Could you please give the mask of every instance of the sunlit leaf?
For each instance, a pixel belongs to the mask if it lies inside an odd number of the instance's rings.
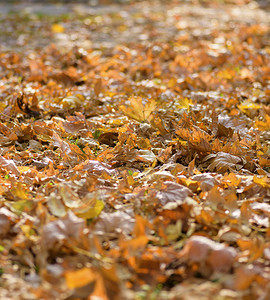
[[[69,289],[72,289],[82,287],[96,280],[96,275],[94,271],[88,268],[81,268],[83,269],[72,271],[67,271],[65,274],[66,283]]]
[[[54,33],[63,33],[65,30],[64,26],[60,24],[54,23],[56,24],[53,24],[51,28]]]
[[[48,207],[50,211],[54,216],[61,217],[65,216],[66,212],[66,209],[60,197],[56,197],[58,196],[54,193],[52,193],[49,197],[47,201]]]
[[[100,214],[104,207],[104,202],[101,200],[100,200],[96,199],[98,200],[88,202],[88,205],[85,204],[87,203],[83,203],[79,208],[75,210],[77,216],[81,218],[88,219],[94,218],[98,216]]]
[[[211,171],[217,170],[222,172],[231,169],[236,169],[238,170],[242,168],[242,162],[241,158],[237,157],[237,156],[222,152],[218,152],[217,154],[211,154],[205,157],[204,160],[205,161],[210,160],[211,158],[211,162],[208,168]]]
[[[260,177],[254,176],[253,178],[253,182],[260,185],[260,186],[269,188],[270,186],[270,179],[268,177],[264,176],[265,177]]]
[[[96,232],[96,234],[101,235],[107,236],[107,235],[112,238],[114,238],[120,235],[121,233],[125,234],[129,234],[133,231],[135,221],[134,220],[131,216],[124,212],[120,211],[110,213],[102,212],[100,215],[95,228]]]
[[[265,115],[265,121],[257,120],[255,122],[255,127],[259,129],[261,131],[265,131],[270,130],[270,117],[269,115]]]
[[[73,109],[78,107],[81,106],[84,100],[84,99],[83,95],[79,94],[75,95],[74,95],[66,97],[61,100],[61,104],[64,109]]]
[[[33,201],[27,200],[19,200],[21,201],[16,201],[12,206],[12,210],[15,212],[21,213],[24,212],[29,212],[33,209],[34,205]]]
[[[249,100],[247,100],[238,105],[238,108],[244,113],[250,114],[249,113],[249,111],[256,110],[261,108],[261,105],[253,102]]]
[[[130,105],[128,106],[120,106],[120,108],[123,112],[123,113],[129,117],[134,119],[140,122],[148,121],[152,113],[155,109],[156,108],[156,104],[155,100],[151,99],[147,99],[149,100],[145,101],[140,97],[135,97],[133,96],[129,98]]]
[[[176,183],[169,181],[165,181],[162,185],[162,186],[161,190],[157,192],[156,196],[162,205],[164,205],[170,202],[177,203],[175,204],[179,205],[183,204],[186,197],[191,196],[192,194],[191,190],[186,187]]]
[[[178,109],[182,109],[182,108],[187,110],[188,112],[190,108],[190,107],[192,104],[192,99],[184,98],[180,98],[182,99],[177,99],[176,104],[176,108]]]

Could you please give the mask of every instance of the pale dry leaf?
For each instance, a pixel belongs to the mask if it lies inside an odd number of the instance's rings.
[[[185,199],[189,196],[192,196],[193,194],[190,189],[180,184],[169,181],[165,181],[162,185],[162,189],[157,192],[156,196],[162,205],[165,205],[170,202],[173,202],[179,205],[183,204]]]
[[[218,183],[217,179],[213,176],[217,174],[205,173],[204,174],[200,174],[192,176],[191,179],[194,181],[198,181],[200,183],[200,187],[202,191],[208,191],[212,189],[215,185],[218,185]]]
[[[231,247],[227,247],[226,245],[215,242],[206,237],[202,236],[193,236],[189,238],[182,251],[179,255],[184,259],[193,263],[199,263],[208,262],[210,265],[213,271],[228,272],[232,266],[237,254],[235,249]]]
[[[9,159],[5,159],[4,157],[0,155],[0,167],[5,169],[10,172],[18,176],[20,175],[20,173],[18,169],[13,160]]]
[[[220,152],[216,153],[218,154],[211,154],[205,157],[203,161],[207,161],[211,159],[211,162],[208,168],[211,172],[215,170],[219,171],[220,172],[224,172],[228,170],[233,169],[240,170],[243,166],[243,164],[242,159],[237,156],[229,154],[230,153]]]
[[[114,238],[118,237],[120,233],[122,233],[126,235],[131,233],[133,231],[135,223],[135,219],[127,213],[122,211],[115,211],[117,212],[110,213],[102,212],[100,215],[95,227],[95,233],[98,235],[106,237],[107,236],[111,238]]]
[[[62,244],[69,239],[73,239],[78,240],[81,232],[84,227],[85,223],[84,219],[79,218],[73,214],[73,212],[69,210],[65,217],[59,219],[48,223],[43,227],[42,240],[43,245],[48,249],[53,249],[56,244]]]

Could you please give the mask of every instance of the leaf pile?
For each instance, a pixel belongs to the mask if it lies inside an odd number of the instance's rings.
[[[270,111],[269,107],[270,87],[270,59],[269,12],[261,10],[251,1],[210,2],[191,4],[168,2],[162,5],[152,1],[119,6],[111,12],[105,9],[98,14],[81,9],[64,16],[45,17],[37,14],[3,14],[0,21],[7,25],[1,32],[0,65],[0,200],[1,299],[95,299],[155,299],[266,299],[270,292],[270,203]]]

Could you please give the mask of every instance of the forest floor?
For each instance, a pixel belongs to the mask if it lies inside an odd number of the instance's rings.
[[[266,1],[231,0],[195,1],[146,1],[133,3],[92,6],[84,4],[0,4],[0,293],[0,300],[65,299],[113,300],[198,299],[269,299],[270,291],[270,72],[270,11]]]

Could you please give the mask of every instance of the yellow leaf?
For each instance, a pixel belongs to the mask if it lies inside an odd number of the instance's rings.
[[[77,288],[82,287],[94,281],[96,278],[95,272],[88,268],[81,268],[83,269],[73,271],[69,271],[65,273],[65,275],[66,283],[69,289],[73,289]]]
[[[255,123],[255,127],[259,129],[261,131],[266,131],[270,130],[270,116],[266,115],[265,116],[266,121],[264,122],[265,121],[256,120]]]
[[[220,70],[217,74],[217,76],[218,78],[230,80],[231,79],[235,76],[235,71],[231,69],[223,69],[225,70]]]
[[[71,109],[76,108],[82,105],[82,104],[84,100],[84,96],[79,94],[74,95],[68,96],[61,100],[61,104],[63,108]]]
[[[182,222],[183,221],[179,220],[175,223],[177,224],[171,224],[167,226],[165,231],[166,233],[166,235],[169,241],[174,241],[178,239],[182,232]]]
[[[154,99],[150,99],[145,103],[144,103],[142,98],[141,97],[137,97],[131,96],[129,99],[130,105],[128,106],[121,105],[120,108],[124,114],[131,118],[132,118],[140,122],[143,122],[149,120],[151,115],[154,110],[156,106],[156,103]]]
[[[29,225],[21,225],[20,227],[22,231],[25,235],[26,237],[30,237],[30,235],[31,235],[33,231],[31,226]]]
[[[29,166],[18,166],[17,169],[21,172],[19,173],[23,173],[31,169]]]
[[[100,214],[104,207],[104,204],[102,200],[96,200],[88,206],[89,205],[83,205],[74,211],[78,217],[86,219],[89,219],[97,217]]]
[[[25,200],[29,199],[29,194],[25,187],[20,183],[17,186],[17,187],[12,188],[11,191],[12,195],[17,198],[21,200]]]
[[[250,100],[245,100],[247,101],[243,101],[240,105],[239,103],[238,107],[243,113],[247,113],[251,110],[261,109],[261,105],[255,103]]]
[[[33,201],[23,200],[19,200],[21,201],[16,201],[12,206],[12,210],[19,213],[24,212],[30,212],[32,209],[34,205]]]
[[[192,104],[192,100],[187,98],[181,98],[183,99],[178,99],[177,101],[176,108],[179,109],[186,109],[188,112],[190,107]]]
[[[65,28],[60,24],[53,24],[51,28],[54,33],[63,33],[65,30]]]
[[[270,182],[269,178],[266,177],[266,176],[259,178],[261,177],[254,176],[253,178],[253,182],[258,184],[262,186],[263,187],[268,187],[266,188],[270,187]]]

